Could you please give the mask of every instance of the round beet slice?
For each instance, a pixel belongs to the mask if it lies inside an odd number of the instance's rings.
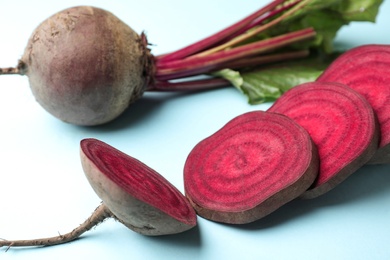
[[[267,215],[288,202],[299,196],[308,189],[315,179],[318,173],[319,163],[317,150],[307,131],[286,116],[262,111],[244,113],[229,122],[214,134],[198,143],[189,154],[184,167],[184,176],[185,192],[190,202],[200,216],[215,221],[234,224],[242,224],[252,222]]]
[[[294,120],[308,131],[317,147],[319,152],[320,160],[320,169],[318,177],[311,188],[300,197],[306,198],[313,198],[325,193],[333,188],[366,163],[374,155],[377,150],[379,138],[379,131],[373,109],[364,97],[352,89],[340,83],[314,82],[310,83],[305,83],[295,87],[285,93],[273,104],[268,111],[276,112],[286,115]]]
[[[346,85],[360,93],[366,98],[373,108],[378,118],[381,136],[378,150],[368,163],[376,164],[383,163],[390,163],[390,105],[390,75],[389,71],[390,65],[390,45],[373,45],[363,45],[352,49],[339,56],[324,72],[317,80],[321,82],[338,82]]]

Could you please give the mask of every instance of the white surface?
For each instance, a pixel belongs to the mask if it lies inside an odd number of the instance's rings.
[[[183,192],[182,170],[187,155],[195,144],[215,131],[235,116],[248,111],[268,108],[269,104],[254,106],[248,105],[245,98],[233,88],[224,89],[192,94],[147,94],[116,121],[108,125],[90,128],[79,127],[62,123],[44,111],[35,101],[29,89],[27,78],[16,76],[1,76],[0,81],[0,110],[1,116],[0,139],[0,198],[1,203],[0,224],[0,238],[13,239],[24,239],[50,236],[68,232],[86,219],[100,202],[84,177],[79,160],[79,142],[82,138],[91,137],[100,139],[139,159],[161,173]],[[238,226],[224,225],[198,218],[198,227],[182,234],[162,237],[147,237],[134,233],[119,223],[109,220],[72,243],[47,248],[12,248],[7,252],[0,248],[0,259],[75,259],[305,259],[390,259],[390,165],[364,167],[335,189],[322,197],[308,201],[294,201],[265,218],[250,225]],[[264,1],[207,1],[101,1],[83,0],[61,1],[2,1],[0,16],[0,67],[13,66],[21,55],[32,30],[48,16],[66,7],[84,4],[99,6],[111,11],[139,32],[146,31],[150,41],[156,45],[153,49],[154,55],[179,48],[230,24],[268,2]],[[388,31],[390,3],[385,0],[376,24],[352,24],[341,31],[336,42],[338,46],[354,46],[367,43],[390,43]]]

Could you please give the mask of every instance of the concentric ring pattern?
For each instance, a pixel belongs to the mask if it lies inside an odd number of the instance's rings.
[[[238,116],[229,122],[218,131],[196,145],[187,158],[184,170],[185,191],[187,196],[196,206],[208,211],[225,212],[240,212],[252,209],[282,190],[292,185],[302,177],[310,165],[312,159],[313,145],[308,133],[292,120],[282,115],[260,111],[255,111]]]
[[[376,126],[374,112],[369,104],[362,95],[342,84],[334,83],[315,82],[300,85],[288,91],[278,100],[274,104],[268,111],[280,113],[290,117],[307,130],[312,138],[318,149],[320,160],[320,171],[312,189],[318,188],[330,182],[334,186],[340,182],[370,159],[377,147],[378,132]],[[326,187],[321,193],[325,192],[332,187]]]
[[[327,68],[317,81],[326,82],[337,82],[342,83],[362,94],[369,102],[377,116],[381,131],[380,147],[390,144],[390,105],[390,77],[389,70],[390,50],[389,46],[375,45],[366,45],[357,47],[343,54]]]

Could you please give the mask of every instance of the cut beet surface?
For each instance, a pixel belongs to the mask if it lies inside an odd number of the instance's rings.
[[[317,150],[306,130],[287,117],[282,115],[260,111],[246,113],[233,119],[218,131],[196,145],[187,158],[184,169],[185,192],[191,203],[199,215],[207,219],[225,223],[240,224],[252,222],[267,215],[288,202],[299,196],[309,188],[318,174],[319,163]]]
[[[305,198],[313,198],[325,193],[333,188],[366,163],[375,153],[378,147],[379,131],[374,113],[370,105],[364,97],[347,86],[337,83],[313,82],[311,83],[305,83],[295,87],[285,93],[273,104],[268,111],[284,114],[293,119],[307,130],[311,136],[318,149],[320,158],[320,171],[318,177],[312,187],[300,197]]]
[[[317,80],[320,82],[336,82],[343,83],[361,94],[366,98],[373,108],[377,116],[379,123],[381,136],[380,139],[379,149],[368,163],[390,163],[390,72],[390,45],[364,45],[352,49],[339,56],[324,72]]]
[[[196,226],[196,213],[184,195],[178,190],[162,176],[155,171],[138,160],[102,142],[95,139],[85,139],[81,141],[81,157],[84,171],[90,183],[97,194],[114,215],[125,225],[136,232],[147,235],[157,235],[178,233]]]

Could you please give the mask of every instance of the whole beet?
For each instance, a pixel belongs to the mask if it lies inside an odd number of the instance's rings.
[[[142,95],[148,83],[152,58],[145,37],[139,35],[111,13],[98,8],[86,6],[79,6],[63,10],[53,15],[39,25],[30,37],[28,44],[18,66],[22,73],[28,76],[31,89],[37,101],[50,113],[63,121],[79,125],[96,125],[105,123],[117,117],[134,101]]]

